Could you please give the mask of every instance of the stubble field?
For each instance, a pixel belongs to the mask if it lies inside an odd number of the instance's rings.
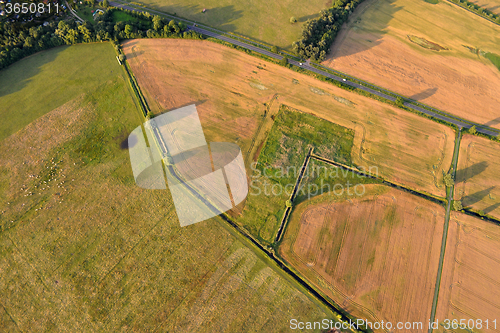
[[[500,254],[500,227],[496,225],[460,213],[452,213],[449,227],[448,238],[436,318],[442,322],[446,319],[465,322],[475,332],[499,332],[500,328],[498,315],[500,310],[500,293],[499,289],[500,281]],[[445,332],[445,327],[441,326],[437,332]],[[459,332],[464,330],[454,330]]]
[[[460,153],[457,168],[455,192],[455,200],[461,200],[464,207],[469,207],[473,209],[500,219],[500,144],[480,137],[469,135],[464,135],[461,142]]]
[[[446,1],[439,1],[436,5],[427,1],[399,0],[368,0],[357,9],[350,19],[347,29],[343,29],[332,46],[330,56],[323,64],[330,67],[347,73],[450,113],[478,123],[500,128],[500,112],[497,106],[500,102],[500,70],[486,58],[484,52],[500,55],[500,26],[497,25]]]
[[[280,254],[321,290],[330,296],[346,310],[359,318],[366,318],[371,321],[412,322],[426,323],[430,315],[438,264],[444,219],[444,208],[409,194],[378,185],[366,185],[366,194],[361,197],[347,193],[342,197],[324,195],[298,205],[291,216],[283,242],[280,247]],[[427,330],[421,329],[407,330],[413,332],[422,332]]]

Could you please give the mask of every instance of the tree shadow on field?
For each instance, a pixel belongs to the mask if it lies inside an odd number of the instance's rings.
[[[499,117],[495,119],[493,119],[484,124],[486,126],[494,126],[498,124],[500,124],[500,117]]]
[[[215,28],[230,32],[235,32],[237,27],[233,24],[230,23],[244,16],[242,10],[236,10],[233,5],[209,8],[202,5],[188,5],[181,3],[167,5],[158,7],[159,10],[185,18],[199,23],[208,25]],[[203,14],[203,9],[207,9]]]
[[[17,61],[6,68],[0,70],[0,98],[7,95],[20,91],[26,87],[33,77],[40,73],[43,66],[56,60],[57,57],[60,52],[65,50],[68,46],[62,46],[39,52]],[[1,108],[1,99],[0,101],[0,110]]]
[[[500,202],[498,202],[488,207],[483,210],[485,214],[488,214],[500,207]]]
[[[425,100],[427,98],[435,94],[438,89],[439,88],[435,87],[433,88],[429,88],[419,93],[413,95],[409,97],[411,99],[417,101]]]
[[[455,178],[456,182],[459,183],[463,182],[472,178],[475,176],[480,174],[485,171],[488,166],[488,162],[487,161],[484,161],[477,163],[466,168],[465,169],[457,170]]]
[[[314,18],[319,17],[319,13],[314,13],[316,14],[306,15],[305,16],[298,18],[297,22],[302,23]]]
[[[396,0],[366,0],[358,5],[349,18],[347,23],[343,25],[331,47],[325,62],[363,52],[381,44],[383,36],[387,34],[387,30],[389,23],[393,18],[395,13],[403,9],[403,7],[396,5]],[[357,34],[354,39],[352,34]],[[344,43],[349,39],[349,43]],[[423,0],[414,0],[418,2]]]
[[[139,57],[144,54],[144,51],[140,51],[134,52],[136,51],[132,51],[130,52],[126,55],[126,59],[128,60],[136,58],[140,58]]]
[[[495,189],[495,185],[486,189],[477,192],[466,196],[462,198],[463,207],[464,206],[470,206],[480,201],[491,193],[492,190]]]

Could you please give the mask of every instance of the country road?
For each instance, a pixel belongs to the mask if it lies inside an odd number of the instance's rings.
[[[112,1],[109,3],[113,6],[134,11],[142,11],[180,21],[182,21],[188,25],[188,29],[193,30],[201,34],[221,40],[278,60],[283,59],[282,55],[274,53],[267,49],[265,45],[259,46],[242,41],[235,37],[227,36],[227,33],[214,28],[202,27],[193,21],[177,17],[157,10],[146,8],[138,8],[128,5],[126,1],[117,0],[120,2]],[[475,125],[478,132],[489,135],[496,136],[500,134],[500,130],[464,119],[438,110],[430,106],[419,103],[417,105],[405,101],[404,105],[409,108],[440,120],[452,123],[460,128],[469,128]],[[392,101],[397,100],[393,95],[376,90],[370,88],[332,74],[325,70],[322,70],[312,66],[305,62],[301,63],[290,59],[290,63],[331,79],[352,87]],[[387,91],[385,89],[377,87],[378,90]],[[331,68],[327,70],[333,71]],[[419,105],[425,106],[425,108],[420,106]]]

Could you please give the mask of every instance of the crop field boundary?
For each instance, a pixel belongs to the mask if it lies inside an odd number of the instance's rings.
[[[499,23],[496,21],[480,14],[479,14],[465,6],[468,4],[463,4],[460,2],[458,3],[453,1],[447,0],[446,1],[461,8],[466,10],[471,13],[476,15],[497,25],[500,25],[500,23]],[[479,6],[481,9],[485,9],[483,7]]]
[[[347,295],[335,286],[332,282],[327,280],[314,268],[312,268],[318,278],[330,288],[340,295],[344,302],[341,302],[342,306],[345,306],[346,302],[354,307],[363,311],[370,314],[376,321],[381,322],[380,318],[371,310],[367,308],[362,305],[352,301],[351,296]],[[290,247],[297,260],[307,265],[303,258],[294,251],[294,245],[297,240],[297,234],[294,239]],[[336,210],[329,207],[334,204],[333,203],[325,207],[326,212],[323,218],[322,227],[324,225],[329,213],[330,213]],[[349,224],[345,226],[344,231],[342,235],[342,244],[347,233],[350,225],[351,220],[348,218]],[[304,212],[302,216],[306,215],[305,214],[315,208],[311,207]],[[354,203],[350,200],[347,201],[352,205]],[[337,256],[340,256],[341,251],[340,250]],[[377,194],[374,199],[378,198]],[[349,215],[350,218],[350,212]],[[316,259],[317,253],[315,259]]]
[[[292,210],[293,200],[294,200],[298,190],[303,178],[304,173],[308,165],[310,159],[312,155],[313,148],[310,148],[306,156],[303,164],[301,168],[291,195],[289,201],[292,204],[287,205],[280,224],[277,234],[275,238],[275,243],[280,241],[287,223],[288,217]]]
[[[493,223],[500,226],[500,218],[493,216],[489,214],[484,214],[477,210],[471,207],[462,207],[464,208],[458,212],[483,220]],[[465,169],[469,168],[471,150],[473,149],[476,143],[474,142],[470,142],[466,150],[466,160]],[[466,192],[467,180],[469,179],[466,175],[461,185],[462,185],[462,194],[460,198],[462,200],[466,196]]]
[[[376,176],[364,171],[330,160],[314,154],[313,153],[311,157],[317,160],[334,166],[357,174],[361,176],[379,181],[381,184],[415,195],[438,204],[442,205],[446,203],[446,199],[438,196],[433,195],[424,191],[412,189],[402,184],[395,183],[387,180],[381,177]]]
[[[334,282],[336,274],[330,275],[332,279],[328,279],[315,268],[315,265],[308,265],[310,257],[305,258],[294,251],[300,230],[299,226],[296,232],[292,238],[289,248],[296,260],[313,271],[317,279],[319,284],[326,286],[330,290],[334,291],[338,298],[345,300],[340,304],[344,307],[348,306],[361,312],[371,316],[370,320],[381,322],[381,319],[370,309],[354,301],[353,296],[339,289]],[[370,206],[367,219],[371,220],[375,206],[389,207],[392,204],[398,206],[395,195],[375,194],[372,198],[361,200],[355,204],[350,199],[344,200],[351,205],[357,205],[368,202],[374,202],[374,205]],[[337,202],[332,202],[319,209],[324,212],[322,216],[321,225],[316,227],[319,230],[323,230],[327,224],[328,216],[335,213],[338,210],[333,206]],[[345,249],[342,245],[353,224],[350,215],[351,209],[348,209],[347,224],[343,227],[342,238],[340,242],[340,249],[337,255],[339,258]],[[434,211],[430,211],[433,217],[432,226],[430,230],[430,235],[434,234],[439,222],[438,214]],[[417,204],[411,211],[412,221],[418,217],[417,211],[422,210],[429,212],[422,206]],[[311,206],[301,213],[301,217],[299,225],[302,225],[302,221],[307,217],[308,213],[319,207]],[[432,245],[429,245],[427,253],[427,261],[426,270],[428,271],[431,267],[430,263],[432,250]],[[390,242],[386,242],[384,253],[387,253],[393,244]],[[390,239],[394,229],[394,225],[389,225],[389,237]],[[410,239],[415,239],[412,227]],[[314,261],[317,262],[317,252],[315,251]],[[405,263],[404,270],[408,269],[408,263]],[[337,270],[338,259],[336,262],[334,271]],[[360,256],[365,252],[364,248],[365,242]],[[361,263],[359,263],[357,273],[359,273]],[[383,262],[385,266],[386,259],[384,256]],[[380,271],[379,276],[383,274],[383,270]],[[317,242],[316,247],[321,245]],[[365,235],[368,230],[364,230]]]
[[[266,110],[264,114],[263,118],[258,127],[256,133],[253,138],[251,142],[250,146],[247,152],[247,164],[253,161],[255,156],[259,151],[261,145],[265,143],[266,139],[265,137],[260,141],[261,134],[265,134],[265,126],[268,122],[268,119],[273,117],[275,113],[271,113],[272,107],[275,102],[277,102],[279,95],[280,94],[276,93],[271,97],[270,101],[266,103]],[[256,146],[258,150],[254,151],[254,150]],[[264,129],[264,133],[261,133],[263,129]],[[256,145],[257,142],[257,146]]]
[[[446,152],[446,147],[449,140],[448,136],[445,132],[439,134],[443,134],[444,146],[441,150],[442,152],[437,164],[432,165],[437,167],[431,171],[432,173],[434,181],[434,185],[439,189],[439,181],[437,176],[436,171],[440,169],[443,165]],[[366,158],[363,155],[364,146],[366,142],[366,129],[363,123],[356,122],[355,127],[361,128],[362,133],[360,142],[359,147],[359,159],[369,163],[371,162]],[[440,198],[439,196],[435,196],[424,191],[422,193],[436,198]],[[401,184],[396,184],[400,186],[405,187],[405,185]],[[333,162],[336,163],[338,162]]]

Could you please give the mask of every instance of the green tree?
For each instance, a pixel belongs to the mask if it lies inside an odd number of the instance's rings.
[[[496,136],[497,140],[499,140],[500,142],[500,134],[499,134]]]
[[[125,55],[124,54],[120,54],[118,57],[119,57],[120,62],[123,62],[125,59]]]
[[[289,57],[285,56],[280,60],[280,65],[287,67],[289,66],[289,63],[288,58]]]
[[[454,181],[452,176],[451,173],[447,173],[444,177],[444,182],[447,187],[452,187],[454,185]]]
[[[127,36],[129,36],[132,32],[133,30],[131,25],[127,24],[128,25],[125,25],[124,31]]]
[[[109,7],[109,1],[107,0],[103,0],[102,5],[102,6],[106,8]]]
[[[296,24],[297,20],[296,18],[292,16],[290,19],[290,23],[294,24],[295,22]]]
[[[403,107],[405,102],[404,98],[403,98],[399,96],[398,96],[395,101],[395,102],[399,107]]]
[[[273,46],[272,45],[271,50],[273,53],[278,53],[279,51],[278,47],[277,46]]]
[[[473,135],[477,133],[477,130],[475,125],[474,125],[468,129],[468,132]]]
[[[456,211],[461,211],[463,209],[463,205],[461,200],[454,200],[453,203],[453,209]]]
[[[163,27],[163,23],[161,17],[160,17],[157,15],[155,15],[152,20],[153,24],[153,27],[155,31],[160,31]]]

